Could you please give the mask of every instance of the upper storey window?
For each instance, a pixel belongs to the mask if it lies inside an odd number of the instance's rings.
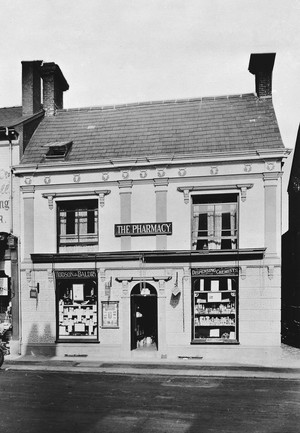
[[[75,251],[82,247],[89,251],[94,251],[98,245],[98,200],[80,200],[76,201],[66,201],[58,203],[58,244],[59,252],[68,251]]]
[[[237,195],[230,194],[230,195],[193,196],[193,203],[192,228],[192,250],[208,250],[223,249],[237,249]]]

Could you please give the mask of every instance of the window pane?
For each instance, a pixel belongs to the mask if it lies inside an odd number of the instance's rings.
[[[73,211],[67,211],[66,214],[66,234],[75,234],[75,212]]]
[[[95,233],[95,222],[96,224],[95,217],[95,211],[93,210],[89,210],[87,214],[87,233]]]
[[[198,236],[207,236],[208,232],[207,233],[208,227],[208,216],[205,212],[205,214],[199,214],[199,221]]]
[[[230,213],[223,213],[222,216],[222,236],[230,236],[231,234],[231,217]]]

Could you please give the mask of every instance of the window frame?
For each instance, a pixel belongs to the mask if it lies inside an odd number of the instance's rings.
[[[212,193],[210,192],[206,194],[205,192],[198,194],[200,193],[191,194],[191,225],[190,234],[191,250],[196,251],[221,251],[230,250],[234,251],[238,250],[239,246],[239,233],[240,229],[239,212],[239,193]],[[226,205],[235,205],[235,228],[233,229],[236,233],[235,236],[220,236],[220,248],[209,248],[207,241],[207,248],[203,248],[201,249],[197,248],[197,244],[200,238],[202,238],[198,236],[194,238],[193,233],[197,230],[194,230],[194,206],[197,205],[201,205],[201,204],[209,206]],[[226,240],[235,238],[235,248],[222,248],[221,245],[222,240]],[[227,229],[223,229],[221,225],[221,235],[223,231],[233,230],[231,228]],[[208,232],[207,236],[203,236],[203,240],[210,237]],[[199,203],[195,202],[198,197]],[[214,223],[215,221],[215,210],[214,212]],[[216,238],[215,235],[210,238]],[[196,242],[196,248],[193,247]],[[199,229],[197,231],[199,234]],[[207,228],[207,232],[209,231]]]
[[[82,247],[94,245],[99,245],[99,200],[96,198],[73,199],[56,201],[56,222],[57,250],[59,253],[61,248],[74,247]],[[68,233],[67,226],[67,212],[73,213],[74,210],[74,233]],[[89,220],[89,211],[94,211],[94,233],[88,233]],[[62,234],[62,213],[66,211],[65,220],[65,234]],[[86,219],[85,225],[86,229],[86,233],[81,233],[80,228],[84,219]],[[80,215],[80,212],[85,212],[85,215]],[[62,237],[64,237],[66,241],[62,242]],[[68,237],[70,241],[67,242]],[[72,243],[72,237],[74,240]]]

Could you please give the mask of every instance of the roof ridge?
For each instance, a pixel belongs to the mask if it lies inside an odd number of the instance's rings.
[[[244,94],[223,95],[217,96],[211,96],[191,98],[174,99],[166,100],[145,101],[129,103],[110,105],[96,106],[92,106],[73,108],[58,109],[57,112],[85,111],[93,111],[114,110],[120,108],[142,107],[144,106],[161,105],[176,104],[194,102],[200,102],[208,100],[215,101],[213,100],[243,98],[251,96],[257,97],[254,93],[246,93]]]
[[[22,108],[22,106],[20,105],[16,106],[12,106],[6,107],[0,107],[1,111],[3,109],[9,109]]]

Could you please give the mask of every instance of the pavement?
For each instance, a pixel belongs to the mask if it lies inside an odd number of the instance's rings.
[[[280,348],[274,351],[259,348],[251,350],[251,357],[242,356],[238,359],[234,358],[221,361],[217,359],[211,359],[203,357],[181,356],[170,360],[166,359],[134,359],[130,358],[123,360],[97,359],[79,355],[59,357],[50,357],[30,355],[22,356],[10,355],[6,358],[1,370],[61,371],[83,373],[122,374],[188,376],[240,377],[263,378],[300,379],[300,349],[282,344]]]

